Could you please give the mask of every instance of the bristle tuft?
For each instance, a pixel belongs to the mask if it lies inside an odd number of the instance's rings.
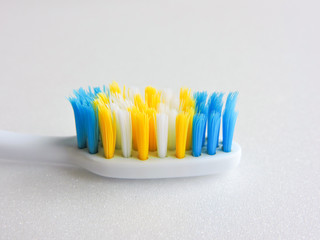
[[[200,114],[198,113],[194,115],[193,121],[193,125],[192,144],[192,152],[193,156],[198,157],[201,155],[203,136],[203,130],[204,132],[206,118],[204,114]]]
[[[83,111],[83,109],[79,100],[75,97],[70,97],[69,100],[73,108],[75,120],[76,127],[77,139],[78,148],[81,149],[85,148],[86,146],[86,138],[87,140],[85,125],[85,111]]]
[[[171,109],[168,114],[168,149],[171,150],[175,150],[176,148],[176,124],[177,110],[173,109]]]
[[[190,116],[188,113],[184,112],[180,112],[177,116],[176,121],[176,157],[179,158],[184,158],[185,154],[187,137],[188,128]]]
[[[85,118],[85,126],[87,138],[87,144],[89,152],[89,153],[94,154],[98,152],[99,129],[99,128],[97,115],[96,110],[91,104],[88,106],[84,106]]]
[[[131,156],[132,144],[132,132],[131,117],[130,112],[127,111],[129,110],[119,110],[118,114],[119,118],[119,122],[121,135],[121,144],[122,152],[123,156],[127,158]]]
[[[136,125],[137,133],[137,142],[138,154],[138,158],[141,160],[146,160],[148,159],[149,145],[149,119],[147,113],[143,112],[138,112],[136,117],[137,117],[136,121],[137,127]]]
[[[156,118],[157,126],[157,147],[158,155],[161,159],[162,158],[166,157],[167,153],[168,137],[168,117],[167,113],[158,113],[157,115],[156,113],[157,120]]]
[[[221,113],[213,111],[213,112],[210,113],[208,119],[208,128],[207,147],[207,152],[209,155],[213,155],[216,154],[216,149],[218,145],[219,133],[220,124],[221,118]]]
[[[232,148],[232,144],[234,132],[234,130],[238,114],[239,113],[235,111],[236,101],[237,103],[238,92],[232,92],[228,94],[228,95],[223,116],[223,151],[226,152],[230,152]]]

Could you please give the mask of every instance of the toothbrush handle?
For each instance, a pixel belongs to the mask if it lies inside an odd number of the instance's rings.
[[[53,137],[35,136],[26,134],[22,134],[5,131],[0,130],[0,159],[7,161],[29,163],[36,163],[54,165],[72,165],[71,160],[76,157],[76,137]]]

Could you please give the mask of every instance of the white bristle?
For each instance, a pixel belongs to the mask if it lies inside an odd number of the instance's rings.
[[[159,113],[168,113],[169,111],[169,106],[168,105],[164,103],[160,103],[158,106],[158,109],[157,109]]]
[[[175,109],[170,109],[169,113],[168,114],[168,149],[171,150],[175,150],[176,146],[176,124],[177,110]]]
[[[119,96],[112,96],[110,97],[111,103],[112,103],[116,105],[121,109],[127,109],[133,106],[134,105],[132,100],[130,99],[123,99],[123,97],[118,95]]]
[[[170,106],[170,108],[174,109],[179,110],[179,104],[180,102],[179,97],[175,96],[174,95],[171,99]]]
[[[115,114],[116,120],[116,149],[120,149],[121,147],[121,135],[119,119],[119,115],[120,109],[118,105],[116,103],[112,102],[111,101],[110,105],[112,112],[116,113]]]
[[[170,105],[171,100],[173,96],[173,94],[172,89],[164,89],[162,92],[161,96],[161,100],[166,104]]]
[[[136,94],[140,94],[140,89],[137,87],[131,87],[133,88],[129,88],[128,91],[128,97],[133,103],[134,101],[134,97]]]
[[[156,115],[157,119],[157,130],[156,134],[157,138],[157,147],[158,155],[161,159],[162,158],[166,157],[167,153],[168,135],[168,115],[165,113],[159,113]]]
[[[121,134],[121,142],[122,152],[124,157],[129,157],[131,156],[132,142],[132,133],[131,114],[126,110],[119,110],[119,115],[118,113],[119,119],[119,126]]]

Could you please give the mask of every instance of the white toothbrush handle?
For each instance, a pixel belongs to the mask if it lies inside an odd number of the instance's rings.
[[[35,136],[26,134],[22,134],[5,131],[0,131],[0,159],[7,161],[21,162],[26,163],[36,163],[54,165],[72,165],[71,160],[76,157],[75,154],[77,149],[75,148],[76,144],[76,137],[51,137]]]

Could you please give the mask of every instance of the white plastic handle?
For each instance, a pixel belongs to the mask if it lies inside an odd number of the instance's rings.
[[[228,153],[222,151],[221,146],[217,149],[217,153],[213,156],[206,154],[206,148],[203,148],[201,157],[195,158],[191,154],[188,150],[184,159],[177,159],[175,156],[175,151],[168,151],[168,156],[165,158],[158,158],[155,151],[150,153],[148,161],[142,161],[138,160],[136,151],[132,151],[132,157],[128,158],[123,157],[120,150],[116,150],[114,158],[110,159],[104,158],[101,147],[98,154],[89,154],[87,150],[79,150],[76,145],[76,137],[44,137],[0,131],[0,159],[8,160],[17,162],[58,165],[78,166],[96,174],[107,177],[117,178],[140,179],[168,178],[198,176],[220,173],[234,168],[239,164],[241,156],[241,146],[233,141],[232,151]]]
[[[2,160],[26,163],[35,163],[55,165],[72,165],[71,160],[75,158],[76,151],[76,137],[47,137],[16,133],[5,131],[0,131],[0,157]]]

